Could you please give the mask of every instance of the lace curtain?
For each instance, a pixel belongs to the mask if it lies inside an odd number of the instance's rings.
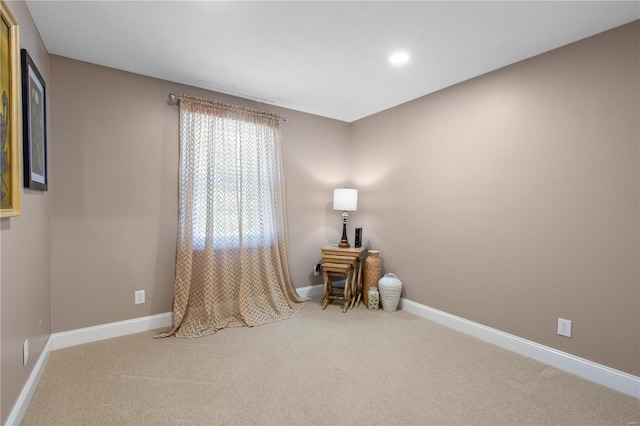
[[[257,326],[292,317],[301,309],[303,304],[291,282],[286,226],[284,180],[280,125],[281,117],[207,100],[183,96],[179,98],[180,114],[180,153],[179,222],[174,290],[173,328],[156,336],[200,337],[229,326]]]

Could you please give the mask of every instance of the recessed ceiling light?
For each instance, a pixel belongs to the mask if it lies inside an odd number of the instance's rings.
[[[390,63],[394,65],[400,65],[405,63],[409,61],[410,57],[408,53],[404,51],[399,51],[394,53],[389,57],[389,59]]]

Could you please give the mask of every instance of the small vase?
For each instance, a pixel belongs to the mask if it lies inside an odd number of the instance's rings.
[[[368,291],[368,299],[367,306],[369,310],[373,311],[377,311],[379,306],[379,293],[377,287],[371,287]]]
[[[381,268],[381,263],[378,250],[368,250],[368,255],[365,259],[364,264],[363,296],[363,303],[368,306],[368,294],[369,288],[377,286],[378,280],[382,277]]]
[[[378,281],[378,286],[383,310],[387,312],[392,312],[396,311],[400,298],[403,286],[402,283],[394,273],[388,273]]]

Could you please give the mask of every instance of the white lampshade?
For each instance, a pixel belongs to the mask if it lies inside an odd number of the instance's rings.
[[[358,191],[355,189],[339,188],[334,190],[333,205],[333,210],[350,211],[357,211],[357,205]]]

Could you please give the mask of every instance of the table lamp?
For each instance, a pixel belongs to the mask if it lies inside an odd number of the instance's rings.
[[[346,227],[348,215],[347,211],[357,211],[357,200],[358,192],[356,189],[341,188],[337,189],[334,189],[333,204],[333,210],[342,210],[343,224],[343,231],[341,240],[338,247],[346,248],[350,247],[347,236]]]

